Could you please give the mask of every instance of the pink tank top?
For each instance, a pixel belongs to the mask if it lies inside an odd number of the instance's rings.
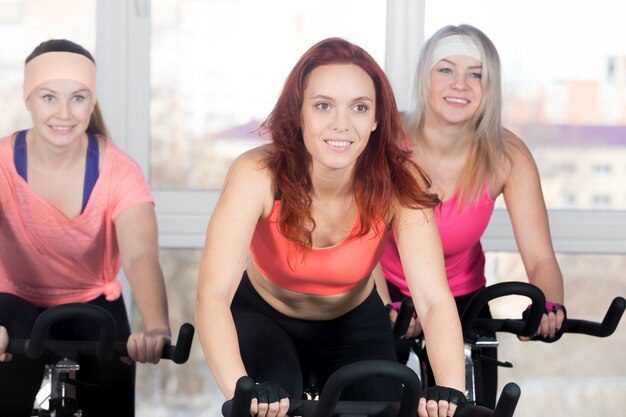
[[[250,250],[253,261],[264,276],[277,285],[292,291],[311,294],[326,295],[343,293],[350,290],[368,278],[382,255],[388,234],[387,228],[381,218],[376,225],[377,231],[372,228],[366,235],[356,238],[349,237],[360,228],[360,219],[356,220],[352,229],[348,236],[335,245],[323,248],[313,248],[303,254],[300,246],[288,241],[279,231],[278,220],[281,202],[277,199],[269,216],[258,223],[252,238]]]
[[[452,294],[456,297],[468,294],[485,286],[486,280],[484,273],[485,258],[480,239],[488,224],[494,208],[494,201],[490,194],[489,187],[486,185],[478,200],[468,207],[460,208],[457,204],[457,193],[440,206],[434,208],[435,218],[441,239],[444,255],[447,278]],[[395,240],[391,234],[389,242],[381,259],[381,264],[386,279],[406,295],[410,294],[403,271]]]

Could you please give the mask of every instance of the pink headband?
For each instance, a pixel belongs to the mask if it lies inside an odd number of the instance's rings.
[[[24,70],[23,98],[26,103],[29,96],[34,89],[41,84],[48,81],[58,79],[67,79],[79,82],[83,85],[91,92],[95,100],[96,92],[96,66],[90,59],[81,54],[68,52],[47,52],[34,58],[27,63]]]

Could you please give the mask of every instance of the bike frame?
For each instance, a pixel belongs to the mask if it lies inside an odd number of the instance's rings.
[[[103,361],[116,357],[127,357],[126,341],[114,341],[116,324],[112,315],[103,308],[88,303],[71,303],[52,307],[42,312],[35,321],[29,339],[10,339],[7,351],[13,354],[24,355],[32,360],[47,354],[54,358],[46,365],[50,376],[51,394],[49,401],[49,410],[39,409],[38,417],[82,417],[82,411],[77,407],[76,386],[81,383],[75,377],[80,368],[78,360],[80,355],[93,356]],[[99,327],[99,339],[95,341],[73,340],[50,340],[46,338],[52,325],[63,320],[77,317],[88,319]],[[176,345],[168,345],[163,348],[162,359],[169,359],[178,364],[184,363],[188,360],[195,328],[190,324],[185,322],[180,328]]]

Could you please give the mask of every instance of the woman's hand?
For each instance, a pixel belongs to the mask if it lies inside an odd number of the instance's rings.
[[[0,362],[7,362],[11,360],[12,356],[11,354],[6,352],[7,346],[8,346],[9,338],[8,333],[5,327],[1,326],[0,327]]]
[[[161,358],[164,346],[172,341],[169,332],[170,331],[152,330],[152,331],[137,333],[132,333],[129,337],[127,343],[127,347],[129,358],[134,361],[142,363],[151,363],[155,364],[159,362]]]
[[[520,340],[525,341],[535,338],[552,339],[561,335],[557,333],[561,328],[567,314],[564,306],[558,303],[546,302],[545,310],[538,328],[534,336],[530,337],[519,337]],[[526,314],[526,312],[522,315]]]
[[[251,415],[261,417],[286,417],[289,407],[289,400],[287,392],[281,387],[279,385],[267,382],[263,382],[255,385],[254,390],[254,396],[251,402],[250,411]]]
[[[466,404],[466,398],[462,392],[452,388],[438,386],[426,388],[421,394],[418,406],[418,417],[452,417],[454,414],[458,405]]]
[[[415,316],[411,318],[407,331],[403,336],[408,339],[410,338],[414,338],[418,336],[422,333],[422,329],[421,324],[418,318]],[[394,309],[390,309],[389,313],[390,321],[394,325],[398,315],[398,310]]]

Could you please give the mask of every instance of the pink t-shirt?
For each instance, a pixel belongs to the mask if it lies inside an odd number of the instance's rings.
[[[494,208],[494,201],[490,194],[489,187],[486,185],[478,201],[467,207],[459,208],[456,194],[440,206],[434,208],[435,218],[441,239],[444,254],[445,266],[448,282],[452,293],[455,297],[465,295],[484,287],[486,283],[484,272],[485,258],[480,239],[488,224]],[[401,264],[395,240],[392,233],[388,244],[380,261],[385,277],[406,295],[410,294]]]
[[[12,135],[0,140],[0,292],[16,295],[39,307],[46,307],[73,302],[87,302],[103,294],[111,301],[120,297],[121,285],[117,276],[121,265],[114,224],[118,215],[128,208],[143,203],[154,203],[149,187],[138,165],[107,138],[104,156],[98,179],[83,213],[70,220],[53,206],[35,193],[17,172],[14,165]]]

